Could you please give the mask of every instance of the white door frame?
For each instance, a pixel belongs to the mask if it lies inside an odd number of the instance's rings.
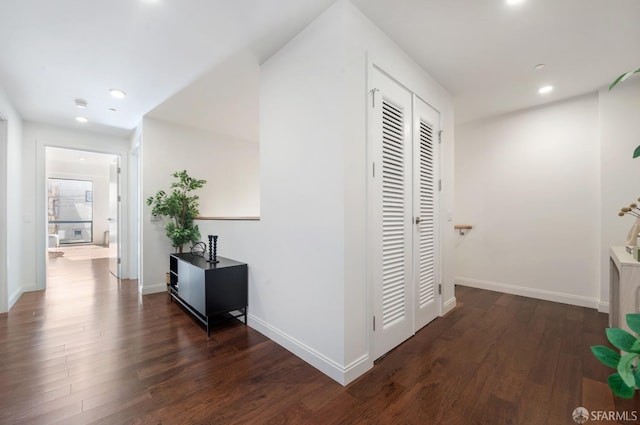
[[[121,228],[120,220],[122,215],[121,210],[121,183],[120,179],[121,173],[121,160],[120,156],[116,156],[116,164],[109,164],[109,219],[109,242],[110,246],[109,259],[109,272],[118,279],[122,277],[121,264],[121,240],[120,236]],[[115,197],[112,191],[112,179],[115,179],[116,190]],[[111,244],[113,239],[115,242],[115,254]],[[113,238],[113,230],[115,230],[115,238]],[[115,226],[113,226],[113,220],[115,220]],[[113,174],[115,171],[115,177]],[[115,201],[115,207],[113,204]]]
[[[40,140],[36,140],[36,235],[36,261],[37,265],[36,276],[36,290],[46,290],[46,274],[47,248],[48,244],[47,237],[47,231],[48,221],[46,211],[47,197],[46,147],[52,147],[119,156],[122,169],[121,180],[121,199],[128,199],[126,195],[128,162],[128,152],[105,149],[97,149],[93,146],[76,143],[46,143]],[[127,229],[128,218],[126,212],[121,215],[123,223],[119,224],[121,231],[119,236],[120,240],[122,264],[122,278],[126,278],[126,264],[127,259],[123,252],[128,246],[128,239],[121,230]],[[123,211],[127,211],[126,207],[121,203]]]
[[[0,208],[2,220],[0,220],[0,313],[8,312],[9,293],[7,263],[8,243],[7,236],[8,226],[7,193],[8,176],[7,175],[8,161],[7,163],[8,128],[7,121],[3,114],[0,113],[0,170],[3,170],[0,174]]]

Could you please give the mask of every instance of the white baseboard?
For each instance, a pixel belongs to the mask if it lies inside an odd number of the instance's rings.
[[[252,328],[261,333],[322,372],[342,385],[346,385],[360,376],[373,367],[373,362],[366,354],[347,365],[343,366],[303,343],[280,330],[272,326],[256,316],[248,314],[248,325]]]
[[[488,290],[538,299],[590,308],[598,309],[600,305],[599,299],[539,289],[530,288],[500,283],[460,277],[454,277],[454,283],[458,285]]]
[[[444,302],[442,309],[442,316],[446,315],[448,313],[453,310],[456,306],[457,301],[455,297],[453,297],[448,300]]]
[[[602,301],[598,303],[598,312],[605,313],[609,314],[609,302],[602,302]]]
[[[23,287],[19,287],[11,294],[10,295],[8,301],[8,310],[10,310],[23,294],[24,293],[24,289]]]
[[[167,292],[167,287],[166,283],[162,283],[162,284],[151,285],[145,286],[139,286],[139,292],[141,295],[145,295],[163,292]]]

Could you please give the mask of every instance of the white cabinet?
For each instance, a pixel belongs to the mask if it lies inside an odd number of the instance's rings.
[[[610,248],[610,282],[609,305],[609,326],[622,328],[633,333],[628,327],[626,323],[626,315],[630,313],[636,313],[640,312],[640,262],[636,261],[631,254],[627,252],[625,247],[619,247],[618,246]]]

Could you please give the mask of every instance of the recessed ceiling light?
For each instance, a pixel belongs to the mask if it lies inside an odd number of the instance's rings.
[[[542,63],[538,64],[534,66],[534,70],[540,70],[544,69],[546,65]]]
[[[547,94],[553,91],[553,87],[554,86],[549,85],[541,87],[538,91],[539,94]]]
[[[113,88],[109,90],[109,93],[114,97],[120,99],[126,97],[126,92],[123,91],[123,90],[115,88]]]
[[[80,108],[82,109],[87,108],[88,104],[87,101],[81,98],[76,98],[74,102],[75,102],[76,107]]]
[[[511,5],[519,4],[524,2],[524,0],[505,0],[506,4]]]
[[[85,117],[81,116],[77,116],[75,117],[76,121],[83,123],[87,123],[88,121],[89,120]]]
[[[82,156],[78,158],[80,159],[78,160],[82,161],[86,161],[86,158]]]

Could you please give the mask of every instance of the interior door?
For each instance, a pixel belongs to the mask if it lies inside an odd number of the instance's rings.
[[[383,355],[410,337],[413,333],[412,272],[412,172],[412,93],[378,69],[374,69],[372,80],[373,85],[372,96],[371,146],[373,160],[371,178],[371,233],[372,240],[371,249],[374,308],[373,339],[373,352],[376,359]]]
[[[119,232],[120,204],[120,158],[116,157],[110,165],[109,196],[109,271],[118,279],[121,275]]]
[[[413,113],[413,203],[414,228],[413,232],[415,307],[415,332],[436,318],[440,313],[440,301],[439,290],[440,275],[438,206],[440,189],[439,184],[440,117],[438,112],[414,94]]]

